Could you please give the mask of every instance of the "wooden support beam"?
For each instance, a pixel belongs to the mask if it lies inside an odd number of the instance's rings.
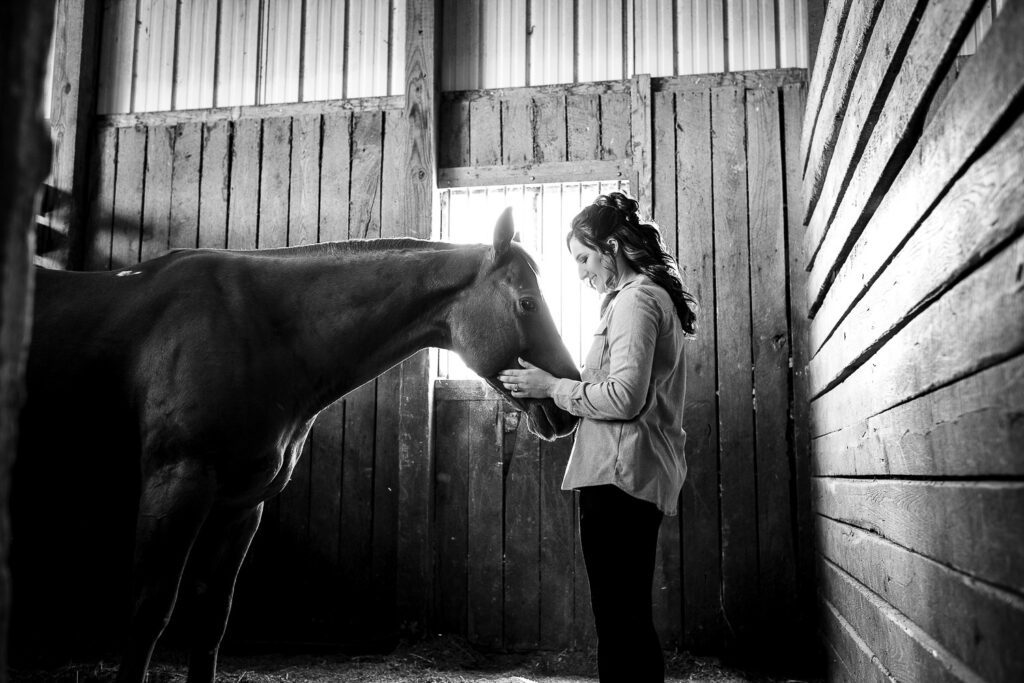
[[[430,351],[421,351],[402,364],[398,416],[398,521],[396,595],[398,624],[404,631],[420,631],[430,622],[434,587],[431,529],[433,516],[432,497],[433,451],[431,357]],[[439,100],[436,56],[438,0],[409,0],[406,10],[405,120],[407,133],[401,217],[407,236],[427,239],[436,233],[434,226],[439,214],[437,204],[437,107]]]
[[[651,202],[653,194],[652,157],[651,143],[652,139],[651,94],[651,79],[649,74],[634,75],[632,79],[630,116],[631,122],[631,153],[633,161],[633,174],[631,179],[632,193],[639,201],[642,213],[646,216],[651,210]]]
[[[84,266],[86,234],[85,228],[89,186],[89,150],[95,106],[99,25],[102,3],[97,0],[57,0],[54,31],[54,53],[50,121],[53,144],[52,172],[49,182],[54,203],[49,209],[49,229],[40,236],[37,253],[53,266],[80,269]]]

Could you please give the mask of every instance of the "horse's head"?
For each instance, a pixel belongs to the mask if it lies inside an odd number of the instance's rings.
[[[557,331],[549,309],[540,292],[535,262],[513,239],[515,233],[510,209],[505,209],[495,227],[493,243],[473,284],[462,292],[452,311],[450,322],[452,346],[469,368],[481,376],[515,406],[528,414],[531,431],[548,440],[570,434],[578,419],[557,407],[551,399],[527,399],[513,397],[495,377],[502,369],[519,367],[519,357],[558,377],[579,379],[579,372]]]

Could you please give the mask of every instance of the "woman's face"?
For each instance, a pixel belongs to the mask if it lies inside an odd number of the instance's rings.
[[[582,243],[575,237],[571,237],[569,244],[570,252],[577,266],[579,278],[585,281],[594,289],[603,294],[609,291],[609,287],[615,280],[614,261],[597,250]]]

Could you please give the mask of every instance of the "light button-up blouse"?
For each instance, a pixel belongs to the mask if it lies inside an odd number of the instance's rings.
[[[678,498],[687,471],[684,454],[686,434],[682,426],[686,376],[684,357],[684,332],[668,292],[645,276],[639,276],[624,286],[603,315],[581,373],[582,381],[558,379],[551,395],[556,404],[581,419],[562,484],[563,491],[591,485],[612,484],[637,498],[655,503],[665,515],[676,515]]]

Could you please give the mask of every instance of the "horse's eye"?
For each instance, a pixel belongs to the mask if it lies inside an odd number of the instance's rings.
[[[525,297],[520,300],[520,305],[524,311],[529,312],[534,312],[537,308],[537,304],[535,300],[529,297]]]

